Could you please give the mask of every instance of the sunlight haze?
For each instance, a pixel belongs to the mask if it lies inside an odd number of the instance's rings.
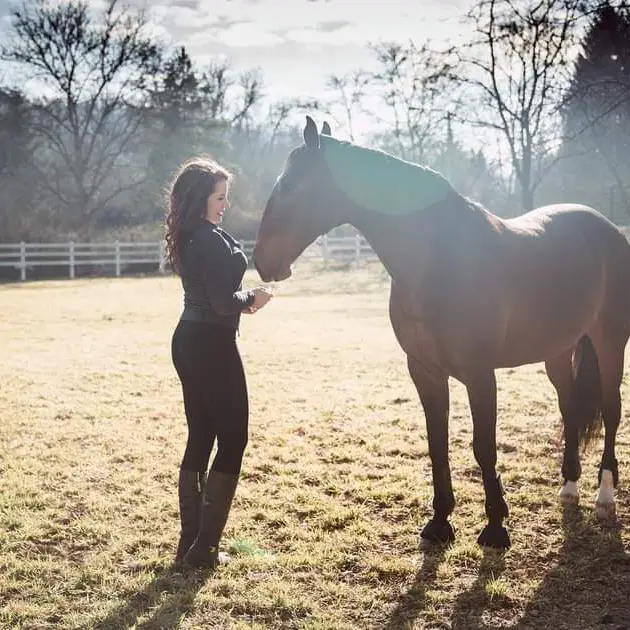
[[[472,4],[471,0],[435,0],[413,3],[408,0],[370,1],[329,0],[191,0],[130,0],[129,4],[146,10],[154,35],[171,47],[185,46],[194,61],[202,65],[217,59],[226,59],[236,71],[259,69],[263,77],[267,101],[298,97],[323,98],[325,82],[330,75],[341,75],[359,69],[374,69],[374,60],[367,44],[386,40],[406,44],[412,41],[419,46],[429,40],[437,46],[461,38],[464,31],[461,20]],[[8,15],[11,8],[21,4],[10,0],[0,0],[0,29],[4,42],[9,25]],[[356,132],[359,136],[367,131],[368,121],[358,119]],[[105,3],[100,0],[91,0],[89,5],[98,11]]]

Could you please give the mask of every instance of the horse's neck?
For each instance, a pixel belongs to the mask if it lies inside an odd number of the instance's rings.
[[[348,213],[348,222],[363,234],[376,254],[395,281],[403,285],[413,282],[422,283],[425,274],[432,271],[436,257],[444,259],[452,241],[465,234],[480,234],[490,227],[488,218],[485,212],[473,206],[455,192],[453,195],[430,208],[403,216],[386,216],[354,206]]]
[[[394,278],[401,275],[407,278],[411,261],[415,269],[432,251],[436,242],[435,235],[454,213],[466,212],[464,200],[444,177],[432,169],[399,159],[386,153],[367,149],[326,137],[322,137],[325,162],[331,177],[331,197],[326,207],[335,209],[340,223],[350,223],[365,235],[377,255]]]
[[[414,215],[390,217],[359,209],[352,213],[349,223],[362,233],[379,259],[386,268],[394,280],[402,282],[408,274],[410,259],[418,273],[422,273],[422,261],[433,252],[435,240],[435,222],[431,222],[427,215]]]

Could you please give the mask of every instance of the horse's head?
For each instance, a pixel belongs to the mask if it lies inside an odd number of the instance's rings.
[[[258,233],[253,255],[254,264],[263,281],[283,280],[291,276],[291,265],[298,257],[317,237],[344,222],[339,212],[339,203],[335,196],[335,187],[322,154],[320,135],[312,118],[308,116],[303,134],[304,144],[292,150],[288,157],[283,171],[278,178],[266,205]],[[321,134],[330,135],[330,126],[324,122]]]

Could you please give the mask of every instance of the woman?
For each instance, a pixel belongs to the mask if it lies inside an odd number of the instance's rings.
[[[232,174],[211,160],[196,158],[181,166],[171,187],[166,222],[166,253],[174,271],[180,275],[184,292],[184,307],[172,338],[172,360],[181,382],[188,429],[188,438],[180,468],[178,484],[181,530],[175,561],[192,566],[214,568],[219,561],[218,548],[236,489],[244,451],[248,440],[248,394],[244,371],[236,340],[241,313],[254,313],[267,304],[273,294],[263,287],[242,291],[242,279],[247,266],[247,258],[235,240],[219,227],[228,206],[228,189]],[[205,474],[216,438],[217,451],[207,478]]]

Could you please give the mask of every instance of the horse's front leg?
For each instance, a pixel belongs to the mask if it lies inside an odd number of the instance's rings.
[[[477,542],[483,546],[501,549],[510,548],[510,539],[507,531],[503,526],[503,521],[508,515],[508,507],[503,495],[503,490],[500,478],[496,473],[497,453],[496,441],[497,395],[496,381],[494,369],[472,374],[466,380],[466,384],[473,422],[473,449],[475,458],[481,469],[485,495],[485,507],[488,523],[480,534]]]
[[[448,543],[454,540],[455,533],[448,519],[454,508],[455,502],[452,486],[448,454],[448,427],[449,405],[448,375],[440,371],[430,371],[412,357],[408,356],[408,369],[419,395],[425,414],[429,448],[429,455],[431,460],[434,492],[433,504],[434,516],[421,531],[421,538],[431,542]]]

